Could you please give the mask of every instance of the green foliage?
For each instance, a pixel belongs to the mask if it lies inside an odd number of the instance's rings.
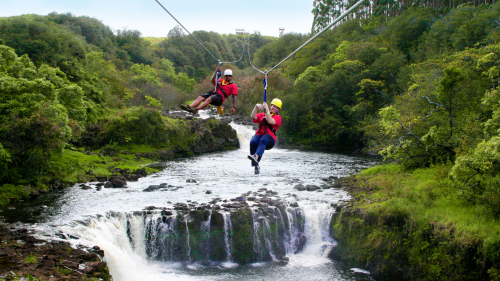
[[[0,206],[3,206],[11,201],[17,200],[16,201],[29,197],[29,193],[28,190],[19,185],[6,184],[2,184],[1,186],[0,184]]]
[[[76,69],[70,69],[72,65],[77,64],[79,59],[85,58],[85,42],[82,37],[74,36],[72,32],[66,27],[61,25],[52,25],[45,17],[36,15],[25,15],[0,19],[0,36],[3,40],[5,44],[15,49],[18,54],[22,55],[26,54],[34,62],[38,65],[46,63],[53,67],[59,67],[66,70],[70,73],[76,74]]]
[[[4,148],[0,142],[0,169],[5,169],[7,166],[11,161],[11,157],[8,151],[4,149]]]
[[[145,97],[149,104],[147,105],[160,109],[162,108],[162,106],[161,102],[152,97],[146,95]]]
[[[133,64],[130,70],[132,76],[131,77],[132,82],[137,86],[143,85],[146,84],[151,84],[158,87],[161,87],[162,85],[158,77],[156,70],[152,68],[148,65],[138,64]]]
[[[119,113],[105,122],[103,130],[99,135],[106,143],[116,143],[122,145],[127,143],[142,144],[147,144],[160,147],[166,145],[168,140],[167,135],[167,128],[162,118],[161,113],[152,108],[134,107]]]
[[[30,182],[44,173],[45,165],[52,157],[58,155],[69,140],[82,129],[75,123],[70,127],[72,120],[83,124],[86,120],[86,109],[83,102],[83,93],[81,88],[67,80],[65,74],[56,69],[44,66],[37,69],[25,54],[18,58],[13,50],[0,44],[0,54],[3,59],[0,68],[4,71],[0,72],[0,87],[2,94],[0,101],[0,142],[3,146],[3,165],[7,160],[7,155],[11,155],[8,167],[0,172],[0,178],[6,183]]]
[[[436,10],[429,8],[418,8],[416,7],[405,10],[400,16],[396,17],[388,23],[387,30],[382,34],[390,40],[391,44],[410,59],[412,54],[418,46],[420,37],[433,26],[430,24],[437,19]]]
[[[479,204],[488,206],[490,210],[497,214],[500,214],[500,136],[495,136],[488,140],[478,144],[476,148],[472,153],[463,155],[458,158],[450,174],[459,186],[458,187],[463,190],[463,196],[467,199]]]
[[[149,48],[150,42],[142,38],[140,32],[136,30],[129,30],[126,29],[117,31],[116,40],[117,44],[120,49],[125,51],[126,53],[121,53],[117,56],[121,59],[126,61],[128,57],[132,63],[137,64],[152,64],[155,58],[155,54],[151,48]]]
[[[276,40],[259,48],[255,54],[255,65],[261,67],[265,67],[274,66],[304,43],[308,36],[304,35],[295,33],[288,33],[283,35]]]

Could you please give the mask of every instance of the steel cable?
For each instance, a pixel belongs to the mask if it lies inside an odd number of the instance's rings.
[[[345,12],[326,27],[319,32],[314,36],[307,41],[293,52],[268,71],[266,72],[269,72],[273,70],[286,60],[313,40],[325,31],[338,22],[343,18],[350,13],[360,5],[367,0],[360,0],[354,5]]]

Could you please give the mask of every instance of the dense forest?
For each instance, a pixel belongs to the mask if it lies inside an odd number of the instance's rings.
[[[500,45],[500,4],[468,3],[460,5],[414,5],[404,2],[371,7],[363,16],[353,16],[312,41],[269,75],[268,94],[283,99],[283,125],[279,133],[280,143],[338,150],[358,150],[382,154],[386,159],[396,161],[409,170],[446,162],[452,166],[450,175],[468,200],[487,206],[495,213],[500,213],[499,167],[500,155],[499,117]],[[179,104],[191,100],[211,87],[209,79],[217,63],[211,54],[226,62],[238,61],[222,66],[235,70],[234,80],[240,88],[238,113],[248,116],[254,104],[261,101],[263,96],[262,75],[251,67],[250,63],[262,70],[270,69],[310,38],[310,34],[287,33],[277,39],[258,34],[222,35],[213,32],[197,31],[192,33],[209,50],[211,55],[179,27],[172,29],[166,38],[152,41],[142,37],[138,30],[119,30],[115,33],[97,19],[69,14],[52,13],[48,15],[25,15],[0,19],[0,180],[6,189],[21,185],[43,186],[60,170],[56,160],[68,149],[78,147],[81,136],[99,124],[101,129],[98,146],[129,143],[162,146],[162,140],[147,130],[155,132],[167,130],[169,120],[162,119],[161,110],[176,109]],[[314,1],[312,34],[336,17],[344,8],[331,1]],[[132,120],[143,120],[147,126],[132,127]]]

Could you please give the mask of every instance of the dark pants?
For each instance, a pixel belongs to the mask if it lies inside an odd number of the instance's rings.
[[[273,148],[275,144],[275,142],[274,138],[266,134],[264,135],[254,135],[250,141],[250,154],[253,155],[255,154],[259,156],[259,163],[262,158],[263,154],[265,150],[269,150]],[[258,164],[254,164],[253,160],[252,162],[252,166],[258,166]]]
[[[221,94],[215,93],[213,91],[209,92],[208,92],[205,94],[200,95],[206,99],[211,98],[211,100],[210,104],[216,106],[221,106],[223,102],[223,97]]]

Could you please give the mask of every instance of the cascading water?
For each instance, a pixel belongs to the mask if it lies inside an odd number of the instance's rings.
[[[225,248],[226,252],[227,262],[233,262],[232,256],[233,242],[233,229],[231,220],[230,215],[229,213],[223,213],[224,225],[224,238]]]
[[[276,148],[266,152],[261,163],[261,175],[255,178],[250,162],[247,158],[249,141],[254,131],[247,126],[231,124],[238,133],[241,149],[234,151],[220,152],[171,161],[165,164],[165,170],[157,174],[128,183],[128,189],[108,189],[84,191],[76,186],[61,197],[57,203],[47,209],[48,216],[34,227],[40,235],[50,235],[56,231],[61,231],[81,238],[69,241],[76,244],[98,245],[105,253],[104,258],[115,281],[163,280],[368,280],[366,276],[358,276],[326,258],[336,243],[329,235],[330,222],[334,209],[330,206],[350,199],[345,191],[325,186],[324,178],[330,176],[342,177],[377,163],[376,159],[318,152],[309,152]],[[141,192],[149,186],[167,183],[178,188],[174,191]],[[319,191],[298,191],[294,188],[297,184],[321,186]],[[231,207],[232,199],[241,198],[244,193],[246,207]],[[175,202],[183,203],[186,208],[178,208]],[[197,183],[186,183],[191,178],[196,179]],[[215,198],[221,198],[215,203],[208,203]]]

